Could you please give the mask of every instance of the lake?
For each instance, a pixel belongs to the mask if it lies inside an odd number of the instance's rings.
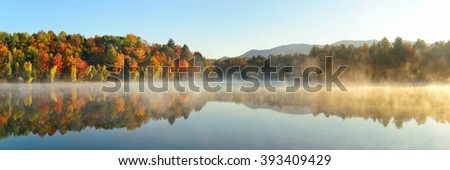
[[[450,86],[441,85],[412,87],[397,85],[385,86],[381,85],[373,86],[368,85],[350,86],[347,92],[334,91],[330,92],[323,91],[315,93],[300,91],[293,93],[276,92],[272,93],[262,90],[252,93],[235,92],[231,93],[221,92],[216,93],[174,92],[154,93],[150,92],[140,93],[136,91],[128,92],[105,93],[100,91],[102,84],[89,83],[75,84],[0,84],[0,149],[450,149]]]

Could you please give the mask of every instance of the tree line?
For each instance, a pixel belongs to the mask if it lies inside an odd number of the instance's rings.
[[[26,33],[12,33],[0,32],[0,82],[33,82],[74,81],[107,81],[108,77],[113,74],[129,75],[130,80],[143,79],[145,74],[156,80],[164,75],[173,78],[179,76],[180,68],[187,68],[187,72],[194,72],[198,67],[203,68],[237,71],[238,67],[272,65],[279,68],[283,66],[293,66],[295,71],[287,76],[301,76],[301,70],[312,65],[324,68],[325,56],[334,56],[334,64],[350,65],[341,78],[356,82],[412,82],[416,83],[439,82],[450,82],[450,42],[439,41],[433,44],[428,44],[420,39],[413,43],[404,41],[399,37],[392,43],[386,38],[372,44],[365,44],[361,46],[345,45],[326,45],[322,47],[314,46],[308,54],[269,55],[270,62],[266,57],[258,56],[237,57],[222,59],[207,59],[199,52],[192,52],[187,45],[178,45],[171,39],[165,44],[150,44],[136,35],[130,34],[123,36],[113,36],[109,35],[88,37],[78,34],[68,34],[63,31],[56,35],[53,31],[40,31],[30,35]],[[144,69],[151,66],[155,69],[151,71]],[[166,65],[170,72],[162,70]],[[316,79],[324,79],[320,74]]]
[[[131,79],[135,79],[142,78],[144,70],[138,68],[145,68],[149,66],[156,68],[152,75],[153,79],[162,76],[162,66],[170,66],[172,73],[176,73],[180,65],[184,67],[189,66],[191,59],[195,58],[199,66],[204,66],[207,60],[198,52],[192,52],[187,45],[178,45],[171,39],[165,44],[150,44],[133,34],[128,34],[125,36],[113,36],[109,35],[90,37],[86,38],[85,36],[78,34],[68,34],[63,31],[57,34],[52,31],[45,32],[40,31],[30,35],[27,33],[15,33],[11,34],[4,32],[0,32],[0,80],[10,82],[52,82],[56,80],[65,81],[106,81],[109,75],[125,73],[131,75]]]

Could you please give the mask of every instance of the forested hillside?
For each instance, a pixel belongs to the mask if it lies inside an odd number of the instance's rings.
[[[105,81],[111,73],[119,74],[124,71],[131,74],[131,79],[136,79],[142,76],[143,70],[137,68],[144,68],[148,66],[154,66],[156,71],[153,77],[157,78],[163,74],[161,66],[172,66],[172,72],[176,73],[179,65],[188,66],[192,58],[196,58],[197,66],[203,66],[206,62],[203,56],[198,52],[191,52],[187,45],[176,45],[171,38],[167,44],[150,44],[133,34],[129,34],[124,37],[106,35],[102,36],[88,37],[78,34],[66,34],[64,31],[57,34],[52,31],[45,32],[41,31],[30,35],[27,33],[15,33],[11,34],[0,31],[0,77],[1,81],[16,82],[20,81],[27,82],[51,82],[56,80],[69,81]]]

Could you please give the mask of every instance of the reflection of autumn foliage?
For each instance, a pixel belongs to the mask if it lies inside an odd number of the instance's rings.
[[[114,100],[117,107],[117,112],[119,112],[120,113],[125,111],[125,102],[123,98],[118,94],[117,93],[114,97]]]
[[[0,139],[12,136],[18,136],[32,134],[37,134],[43,136],[51,136],[57,132],[64,134],[70,131],[81,131],[87,127],[101,129],[125,128],[129,130],[135,129],[150,121],[168,121],[171,125],[179,118],[187,119],[192,111],[198,111],[209,101],[218,101],[240,103],[252,108],[265,108],[291,114],[307,114],[331,116],[336,116],[344,119],[355,118],[371,119],[385,126],[392,123],[398,128],[402,128],[404,122],[414,120],[420,125],[425,123],[428,117],[440,123],[449,123],[450,117],[449,107],[450,101],[450,88],[445,86],[403,87],[387,87],[383,86],[377,87],[349,87],[349,92],[324,92],[312,93],[301,91],[294,93],[269,93],[264,90],[253,93],[178,93],[174,92],[160,93],[102,93],[98,87],[87,84],[74,86],[49,86],[35,87],[39,85],[21,86],[15,87],[11,85],[4,87],[0,87],[0,101]]]
[[[0,105],[0,139],[10,136],[18,136],[32,134],[47,135],[51,136],[57,132],[64,134],[68,131],[80,131],[88,127],[100,129],[126,128],[130,130],[136,129],[149,121],[166,120],[173,124],[176,119],[181,118],[187,118],[190,112],[197,110],[207,103],[207,99],[196,99],[192,100],[186,99],[197,95],[184,95],[180,101],[177,93],[146,94],[136,93],[123,94],[119,93],[114,94],[102,93],[97,89],[85,87],[62,88],[56,87],[48,87],[48,89],[33,90],[33,88],[27,89],[18,89],[14,88],[1,90],[9,92],[0,94],[0,99],[5,102]],[[198,101],[192,102],[185,103],[188,101]],[[12,94],[22,94],[20,95],[10,95]]]

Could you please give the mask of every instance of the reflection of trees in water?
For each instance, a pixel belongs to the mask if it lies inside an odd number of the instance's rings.
[[[208,100],[205,96],[201,96],[194,94],[162,93],[101,93],[98,88],[88,88],[84,87],[72,88],[48,88],[36,90],[30,89],[19,89],[13,88],[1,91],[8,91],[0,94],[0,100],[3,101],[0,105],[0,139],[10,136],[18,136],[31,134],[47,135],[51,136],[58,132],[64,135],[68,131],[80,131],[87,127],[92,127],[98,129],[126,128],[132,130],[137,128],[151,120],[155,121],[160,120],[167,120],[170,124],[174,123],[176,119],[181,118],[187,119],[192,111],[198,111],[205,105]]]
[[[357,117],[374,120],[386,126],[393,122],[397,128],[402,128],[404,123],[414,119],[419,125],[425,124],[427,118],[431,118],[440,123],[450,123],[450,87],[440,86],[410,87],[389,87],[385,86],[375,87],[365,86],[363,87],[352,87],[348,92],[329,92],[323,91],[316,93],[312,93],[301,91],[294,93],[269,93],[262,91],[250,94],[230,94],[224,93],[216,96],[215,100],[224,101],[231,101],[244,104],[252,108],[268,108],[279,112],[283,112],[293,114],[311,114],[315,115],[322,114],[326,116],[336,116],[344,119]]]
[[[372,119],[386,126],[393,122],[397,128],[402,128],[403,123],[414,119],[419,125],[424,124],[427,118],[431,118],[441,123],[448,123],[450,119],[448,108],[450,100],[450,87],[420,87],[412,88],[390,87],[364,87],[352,88],[347,92],[329,92],[309,93],[301,91],[296,93],[270,93],[263,91],[252,93],[177,93],[173,92],[161,93],[101,93],[98,88],[92,88],[88,86],[66,87],[55,86],[51,87],[9,87],[0,89],[4,93],[0,93],[0,139],[12,136],[18,136],[31,134],[47,135],[51,136],[58,132],[64,135],[68,131],[80,131],[87,127],[101,129],[126,128],[130,130],[137,128],[149,121],[167,120],[171,125],[179,118],[187,119],[192,111],[198,111],[209,101],[219,101],[241,103],[252,108],[266,108],[291,114],[311,114],[315,115],[322,114],[326,116],[337,116],[343,119],[358,117],[366,119]]]

